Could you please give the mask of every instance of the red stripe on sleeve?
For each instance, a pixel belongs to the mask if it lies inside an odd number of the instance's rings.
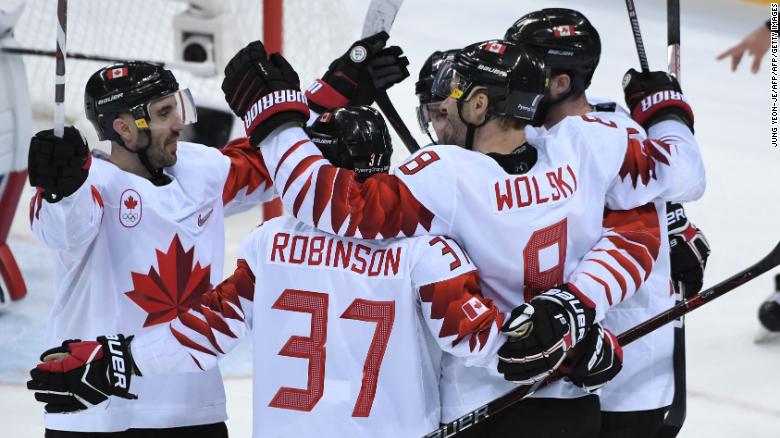
[[[233,200],[241,189],[246,189],[246,193],[250,194],[263,184],[269,188],[272,184],[269,172],[259,151],[250,144],[247,138],[241,138],[230,142],[221,149],[222,154],[229,158],[230,162],[230,169],[223,190],[223,205],[228,203]]]
[[[168,327],[174,336],[179,342],[181,344],[187,348],[201,352],[209,355],[216,356],[216,353],[197,343],[192,340],[188,337],[171,326]]]
[[[304,139],[297,142],[290,147],[282,156],[278,164],[275,172],[274,179],[275,180],[277,179],[279,170],[282,166],[282,165],[289,156],[301,146],[309,141],[308,139]]]
[[[287,180],[281,196],[284,196],[287,192],[290,187],[298,177],[299,177],[313,164],[318,161],[324,158],[320,155],[312,155],[305,158],[298,163]]]
[[[584,272],[584,274],[591,278],[598,283],[604,288],[605,294],[609,305],[613,305],[610,288],[608,284],[604,281],[598,277],[594,275],[587,272]]]

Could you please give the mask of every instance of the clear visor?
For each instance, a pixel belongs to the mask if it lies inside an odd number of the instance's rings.
[[[442,126],[446,121],[446,116],[439,108],[443,101],[437,101],[419,105],[417,108],[417,115],[418,123],[422,132],[430,138],[434,144],[438,143],[438,137],[436,128]]]
[[[445,60],[440,65],[435,74],[431,90],[431,95],[441,100],[447,99],[458,84],[453,81],[460,78],[456,73],[454,68],[454,64],[452,60]]]
[[[193,98],[189,89],[182,89],[171,94],[148,103],[146,108],[150,123],[155,124],[164,124],[173,121],[186,125],[197,123],[197,113]]]

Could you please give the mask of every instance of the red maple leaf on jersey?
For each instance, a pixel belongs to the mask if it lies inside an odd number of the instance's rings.
[[[137,206],[138,202],[131,196],[129,196],[124,202],[125,207],[131,210],[135,208]]]
[[[186,252],[176,234],[166,253],[157,249],[158,270],[153,265],[147,274],[132,272],[134,290],[125,293],[129,298],[149,314],[143,325],[146,327],[170,321],[194,307],[200,303],[201,296],[212,289],[210,281],[210,266],[201,267],[200,263],[196,263],[193,268],[194,246]]]
[[[640,179],[643,185],[647,185],[650,179],[657,179],[656,170],[656,165],[658,162],[669,166],[669,161],[666,154],[671,154],[671,147],[666,143],[662,141],[653,139],[647,139],[643,141],[633,138],[629,138],[624,161],[619,171],[621,181],[630,175],[633,187],[636,187]]]

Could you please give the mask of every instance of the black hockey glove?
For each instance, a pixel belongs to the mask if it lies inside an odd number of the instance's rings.
[[[49,202],[56,202],[78,190],[87,178],[91,161],[91,156],[86,141],[75,127],[65,127],[63,138],[56,137],[51,130],[40,131],[32,137],[28,155],[28,173],[31,186],[43,188],[43,197]]]
[[[587,299],[582,299],[565,285],[551,289],[533,298],[530,303],[525,303],[514,309],[501,330],[508,335],[509,339],[498,351],[499,361],[498,370],[507,380],[523,385],[530,385],[545,379],[561,365],[567,352],[584,339],[595,318],[595,310]]]
[[[137,396],[129,392],[132,374],[141,375],[136,370],[130,352],[129,345],[133,337],[126,338],[122,335],[97,337],[97,341],[66,340],[61,346],[47,350],[41,356],[41,363],[30,372],[31,380],[27,382],[27,388],[35,392],[36,400],[45,404],[46,413],[72,412],[86,409],[99,404],[112,395],[128,399],[137,399]],[[46,358],[51,355],[55,357]]]
[[[579,359],[570,370],[562,370],[571,382],[589,392],[597,390],[613,379],[621,371],[623,353],[616,336],[599,324],[594,324],[590,329],[585,337],[577,348],[581,350],[581,355]]]
[[[677,79],[662,71],[644,73],[636,71],[632,68],[627,71],[623,79],[623,85],[625,100],[633,119],[646,129],[658,122],[669,119],[676,119],[687,125],[692,133],[694,128],[694,116],[691,108],[685,99]]]
[[[385,90],[409,76],[408,66],[409,62],[399,46],[385,47],[389,35],[384,31],[355,42],[348,51],[332,62],[324,76],[309,87],[306,94],[311,108],[318,112],[334,109],[349,105],[371,105],[375,100],[377,90]]]
[[[673,203],[667,203],[667,224],[669,232],[669,241],[671,256],[671,276],[677,287],[683,285],[685,298],[689,298],[695,295],[702,289],[704,272],[710,252],[710,245],[700,229],[689,221],[681,204]]]
[[[297,122],[303,126],[308,121],[309,111],[305,97],[300,90],[299,77],[291,65],[278,53],[267,56],[264,46],[260,41],[254,41],[238,52],[229,62],[225,69],[225,77],[221,86],[227,102],[235,114],[242,119],[251,144],[257,147],[263,139],[271,133],[274,129],[287,122]]]

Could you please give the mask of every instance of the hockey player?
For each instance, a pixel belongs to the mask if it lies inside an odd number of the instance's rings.
[[[352,173],[329,166],[301,130],[287,123],[304,121],[309,112],[296,90],[297,75],[280,55],[267,56],[258,41],[239,52],[227,67],[223,89],[234,112],[242,116],[253,144],[258,144],[287,205],[295,216],[328,232],[372,238],[440,232],[462,241],[478,265],[484,266],[483,289],[497,304],[509,307],[528,301],[526,313],[513,315],[505,328],[521,332],[531,321],[536,328],[519,341],[501,348],[525,352],[525,369],[505,373],[509,380],[528,383],[542,379],[559,366],[564,351],[581,341],[594,320],[600,320],[614,298],[632,294],[649,270],[656,253],[657,212],[638,215],[635,227],[614,227],[604,244],[614,246],[592,248],[602,234],[602,206],[605,199],[614,208],[632,208],[659,197],[688,199],[698,197],[703,189],[703,172],[697,146],[686,126],[667,125],[669,144],[643,144],[624,130],[588,119],[588,136],[579,123],[564,124],[533,146],[524,145],[523,125],[532,119],[548,78],[542,64],[521,47],[500,40],[471,45],[456,57],[459,73],[444,105],[448,118],[444,133],[459,146],[432,146],[422,150],[388,176],[380,174],[361,183]],[[445,421],[510,390],[512,386],[464,369],[452,373],[455,402],[443,408]],[[360,41],[342,57],[344,64],[369,59],[381,48]],[[562,419],[540,405],[539,413],[547,411],[546,418],[531,415],[536,433],[555,432]],[[589,406],[560,404],[558,412],[598,411],[598,403],[588,396]],[[546,394],[583,393],[581,389],[560,382],[545,389]],[[621,144],[626,156],[619,159],[602,153],[613,144]],[[604,367],[611,356],[590,362]],[[621,283],[615,276],[615,270],[631,281]],[[576,423],[581,419],[568,416],[562,421]],[[327,88],[319,82],[312,94]],[[644,155],[644,148],[653,148],[653,155]],[[515,292],[523,287],[523,297]]]
[[[108,157],[90,153],[86,143],[76,128],[66,127],[64,138],[55,137],[51,130],[38,132],[31,140],[29,159],[30,184],[38,188],[30,204],[31,227],[36,236],[55,253],[55,301],[48,321],[46,341],[51,346],[70,339],[92,339],[104,333],[139,334],[168,322],[200,303],[200,297],[223,278],[224,238],[224,215],[230,211],[271,199],[273,192],[261,155],[244,139],[231,143],[220,150],[197,144],[176,141],[185,124],[193,122],[196,116],[189,90],[180,88],[171,71],[144,62],[127,62],[100,69],[89,78],[85,90],[85,111],[101,140],[111,140],[111,153]],[[71,414],[65,413],[90,405],[85,401],[57,405],[58,395],[36,394],[38,401],[50,402],[45,420],[47,437],[86,437],[96,433],[121,433],[122,437],[227,437],[224,389],[218,368],[202,374],[179,374],[163,377],[138,377],[133,380],[134,403],[118,397],[98,408]]]
[[[586,92],[599,61],[601,49],[599,34],[583,14],[572,9],[550,8],[529,13],[519,19],[507,30],[505,38],[535,48],[552,70],[551,85],[543,104],[545,110],[541,121],[548,130],[568,116],[586,116],[633,130],[644,136],[644,127],[653,135],[653,125],[670,118],[678,118],[692,128],[693,116],[686,104],[671,105],[655,112],[652,118],[643,113],[644,104],[638,96],[647,95],[648,88],[660,90],[667,89],[680,93],[679,84],[663,72],[655,72],[644,75],[630,69],[625,80],[626,99],[641,126],[613,102],[587,99]],[[602,389],[600,395],[602,418],[600,437],[655,437],[662,424],[664,414],[671,402],[674,389],[674,379],[672,366],[673,326],[668,324],[625,349],[625,369],[611,382]],[[667,221],[666,204],[660,201],[655,203],[660,223],[668,225],[662,228],[661,249],[651,275],[637,294],[611,309],[603,321],[610,330],[619,333],[669,308],[675,302],[670,290],[670,243],[672,260],[671,268],[672,278],[690,295],[697,293],[702,287],[703,269],[710,250],[706,239],[687,219],[681,204],[670,204]],[[605,220],[611,215],[621,213],[608,211]]]
[[[460,244],[442,235],[368,241],[325,234],[288,216],[266,222],[245,239],[236,271],[192,308],[167,324],[128,339],[100,338],[98,342],[68,342],[63,348],[72,355],[63,362],[42,364],[31,373],[40,390],[61,391],[65,399],[87,398],[92,405],[104,400],[114,390],[105,376],[112,375],[111,345],[132,354],[131,390],[138,375],[150,376],[172,371],[197,371],[214,367],[218,358],[228,353],[253,325],[254,359],[254,435],[266,437],[377,436],[415,438],[439,426],[440,415],[438,384],[442,353],[463,357],[466,363],[496,372],[497,351],[506,337],[499,330],[505,317],[491,301],[480,294],[478,273]],[[388,130],[379,113],[369,107],[349,107],[321,114],[308,133],[323,155],[336,167],[354,171],[360,180],[388,171],[392,149]],[[88,365],[102,372],[89,372]]]

